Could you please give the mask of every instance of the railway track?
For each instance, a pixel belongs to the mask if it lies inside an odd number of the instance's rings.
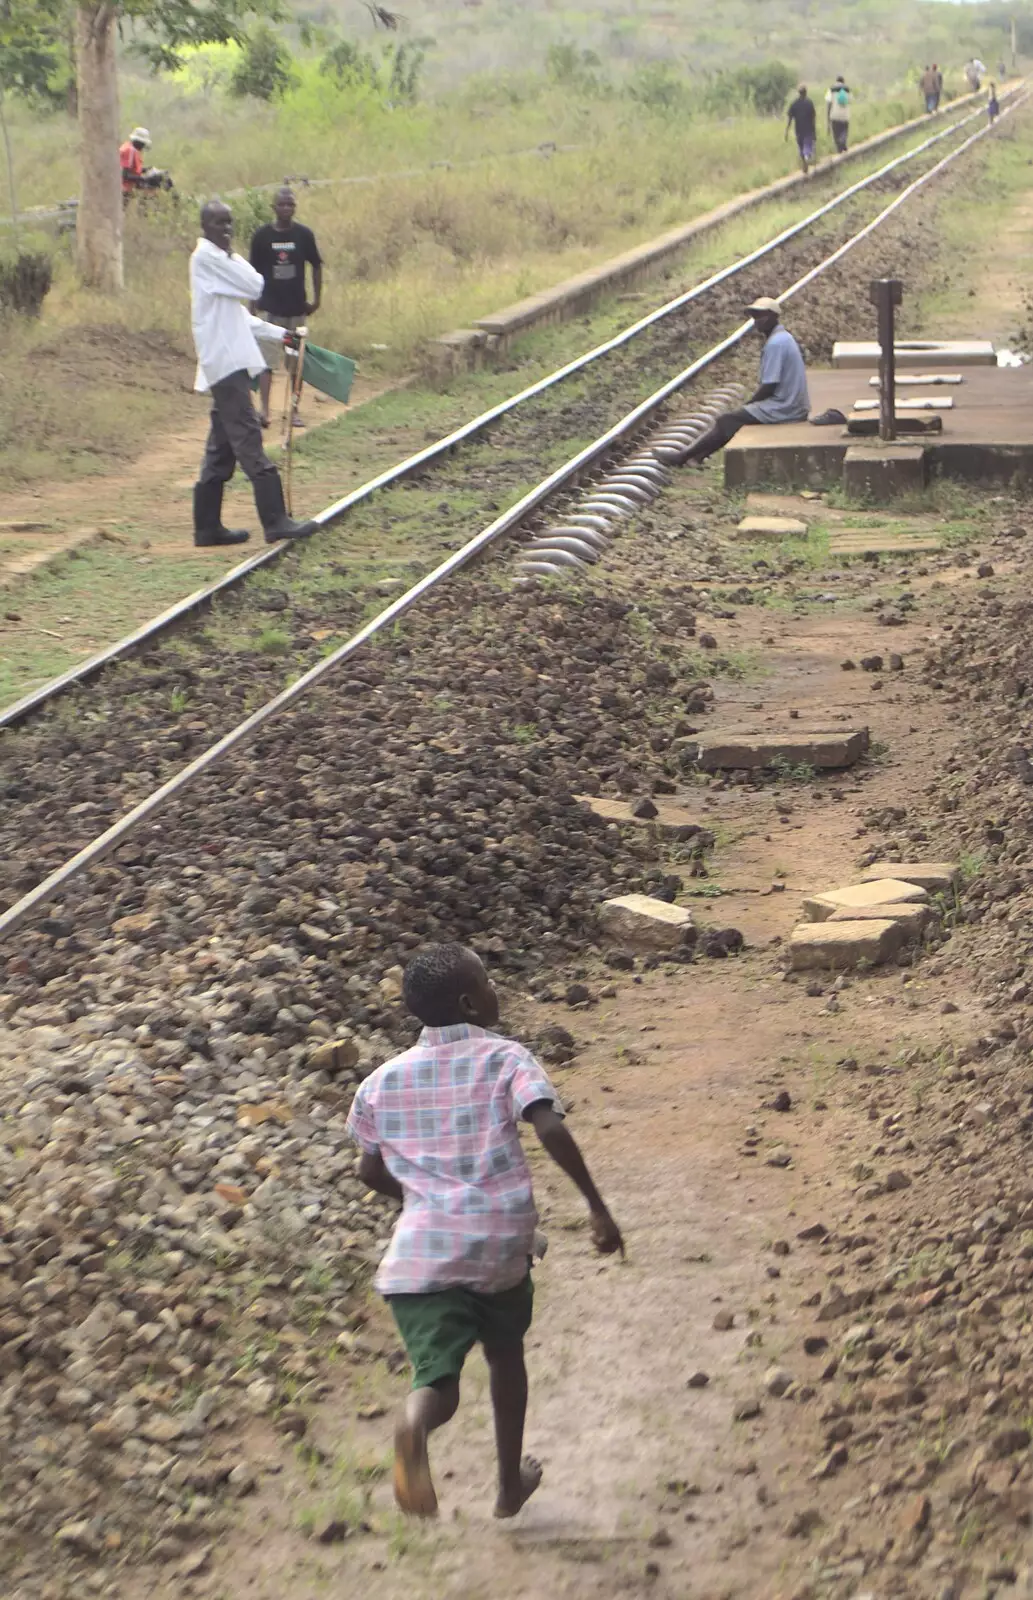
[[[5,992],[0,1004],[0,1140],[3,1242],[15,1291],[2,1332],[8,1448],[0,1456],[8,1538],[0,1565],[13,1593],[51,1593],[56,1573],[71,1570],[70,1594],[95,1577],[99,1563],[151,1563],[132,1594],[182,1582],[180,1537],[212,1539],[218,1504],[240,1408],[265,1394],[289,1422],[309,1401],[324,1349],[351,1350],[355,1289],[390,1224],[359,1183],[343,1129],[351,1084],[408,1034],[393,969],[417,943],[445,937],[473,941],[514,989],[548,1000],[559,972],[598,959],[597,903],[635,888],[670,898],[696,847],[610,827],[574,799],[579,793],[671,794],[679,778],[676,739],[720,670],[697,642],[689,555],[679,565],[645,533],[604,553],[612,583],[520,584],[529,520],[554,513],[557,494],[620,463],[627,493],[660,477],[652,465],[662,436],[692,423],[673,409],[683,391],[733,383],[744,330],[723,300],[706,315],[712,346],[698,349],[631,403],[622,384],[608,425],[570,456],[573,401],[558,416],[565,458],[543,475],[544,438],[532,487],[319,663],[176,777],[155,789],[149,770],[186,742],[192,711],[168,700],[183,687],[172,666],[203,663],[220,691],[196,738],[231,708],[258,658],[225,656],[232,603],[209,638],[189,633],[114,687],[107,678],[8,740],[39,794],[4,837],[20,868],[33,877],[126,791],[110,774],[135,763],[143,801],[55,877],[30,889],[2,920]],[[893,222],[919,190],[911,185],[816,262],[797,258],[778,283],[812,338],[863,308],[868,279],[894,264]],[[530,1044],[559,1064],[570,1041],[528,1010]],[[112,1449],[111,1430],[122,1421],[162,1454],[157,1482],[147,1452]],[[464,456],[451,481],[497,480],[502,463]],[[295,569],[323,584],[332,575],[313,545]],[[907,213],[906,249],[919,250],[936,229]],[[192,1475],[182,1488],[163,1466],[172,1450]],[[121,726],[137,714],[156,748]]]
[[[868,191],[877,192],[888,183],[898,181],[904,169],[983,117],[982,108],[969,112],[847,186],[803,218],[779,232],[752,251],[646,314],[609,338],[354,489],[313,516],[321,528],[333,524],[374,496],[448,459],[458,448],[482,437],[503,420],[512,417],[567,382],[635,344],[664,325],[682,320],[690,308],[805,234],[822,226],[834,213]],[[214,582],[199,589],[97,653],[0,709],[0,730],[18,725],[69,689],[84,682],[202,611],[253,575],[278,563],[292,548],[286,541],[253,553]],[[1023,90],[1018,85],[1008,105]]]
[[[292,712],[330,676],[420,602],[432,597],[439,606],[442,586],[474,558],[535,516],[547,502],[599,470],[665,412],[674,398],[722,358],[736,352],[751,326],[743,322],[621,415],[595,439],[540,480],[496,518],[362,626],[351,637],[157,786],[66,860],[46,871],[56,843],[48,837],[43,852],[25,863],[15,887],[28,889],[0,915],[0,935],[9,937],[113,851],[122,851],[131,837],[154,837],[157,815],[247,744],[268,737],[270,723],[284,713]],[[612,340],[435,446],[328,508],[320,519],[328,524],[373,495],[384,484],[413,473],[501,415],[674,316],[703,295],[733,278],[878,179],[885,179],[888,169],[881,169],[760,250],[654,312]],[[923,172],[873,218],[838,241],[834,249],[809,267],[781,292],[790,301],[845,258],[962,153],[987,134],[982,127]],[[58,803],[78,819],[112,808],[123,791],[108,786],[102,807],[95,798],[75,799],[90,786],[73,759],[74,781]],[[624,499],[642,505],[660,485],[656,459],[648,450],[641,454],[631,479],[624,469]],[[39,847],[39,821],[44,812],[53,823],[54,801],[30,794],[23,836]],[[5,824],[9,860],[18,861],[17,825]],[[244,565],[254,572],[280,552],[274,548]],[[59,942],[69,937],[59,915],[48,936]],[[149,848],[142,853],[147,865],[154,856]],[[1023,101],[1020,95],[1011,101],[1008,112]],[[889,164],[895,171],[908,156]],[[150,707],[152,725],[161,721]],[[105,788],[98,776],[95,791]],[[924,144],[928,149],[942,134]]]

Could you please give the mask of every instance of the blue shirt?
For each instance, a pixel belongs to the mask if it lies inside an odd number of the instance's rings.
[[[760,385],[775,384],[777,389],[771,398],[746,405],[745,409],[757,423],[786,423],[807,420],[810,404],[803,356],[794,337],[780,323],[765,340],[760,366]]]

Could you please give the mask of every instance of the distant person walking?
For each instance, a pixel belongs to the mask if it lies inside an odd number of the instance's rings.
[[[943,91],[944,79],[943,73],[935,61],[932,66],[935,82],[935,101],[934,110],[938,110],[941,100]]]
[[[251,399],[251,381],[268,368],[256,340],[297,347],[297,335],[250,315],[242,302],[256,300],[264,284],[260,274],[232,249],[233,219],[229,206],[215,199],[204,206],[200,216],[202,232],[190,260],[192,330],[198,361],[195,390],[212,395],[211,421],[202,468],[194,490],[194,543],[200,546],[231,545],[247,541],[248,531],[226,529],[220,520],[224,487],[238,463],[250,482],[267,542],[303,537],[315,531],[315,522],[297,523],[288,516],[279,472],[264,454],[260,424]]]
[[[251,239],[249,257],[251,265],[263,276],[263,289],[253,307],[261,317],[276,326],[294,331],[320,308],[323,264],[313,230],[295,221],[296,197],[287,185],[276,193],[273,202],[275,221],[257,229]],[[267,370],[260,376],[261,424],[268,427],[272,372]],[[306,286],[306,264],[312,268],[312,299],[308,300]],[[293,426],[305,426],[295,409]]]
[[[711,428],[673,460],[675,465],[700,464],[730,441],[741,428],[753,424],[778,424],[807,421],[810,404],[804,359],[797,341],[781,324],[778,300],[762,296],[745,309],[764,342],[760,365],[759,386],[744,408],[718,415]]]
[[[787,142],[790,126],[794,127],[803,175],[807,174],[816,153],[816,107],[808,95],[806,85],[800,84],[796,99],[791,102],[788,109],[785,138]]]
[[[985,65],[977,58],[972,58],[966,65],[964,72],[971,93],[978,93],[981,87],[982,79],[986,72]]]
[[[925,109],[928,115],[938,110],[939,94],[937,83],[938,74],[935,65],[926,65],[919,82],[920,89],[925,101]]]
[[[1000,109],[996,85],[995,83],[991,82],[988,93],[987,106],[988,120],[990,124],[994,123],[999,115]]]
[[[826,92],[825,101],[827,117],[827,125],[833,139],[836,153],[845,153],[848,147],[848,140],[850,120],[850,91],[841,74]]]

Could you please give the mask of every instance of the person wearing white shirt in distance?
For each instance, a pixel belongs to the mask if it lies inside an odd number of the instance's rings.
[[[201,546],[240,544],[248,539],[248,531],[227,529],[220,518],[224,488],[238,463],[252,485],[256,505],[267,542],[304,537],[315,530],[316,522],[295,522],[287,513],[279,471],[264,453],[260,423],[251,400],[251,381],[268,367],[257,340],[298,347],[299,336],[254,317],[242,302],[255,300],[264,285],[261,276],[244,257],[232,252],[233,217],[229,207],[215,199],[201,208],[201,234],[190,260],[192,327],[198,362],[195,391],[212,395],[211,423],[199,479],[194,487],[194,544]]]

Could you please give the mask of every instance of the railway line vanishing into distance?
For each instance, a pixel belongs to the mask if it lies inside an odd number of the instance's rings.
[[[686,312],[702,303],[707,318],[724,319],[734,285],[748,281],[750,270],[773,255],[797,274],[790,283],[771,287],[788,303],[834,269],[958,158],[992,131],[985,126],[967,130],[983,113],[976,110],[854,183],[749,254],[676,296],[614,336],[348,493],[318,514],[316,521],[325,528],[374,501],[378,493],[450,467],[456,452],[502,425],[532,426],[537,404],[559,401],[569,414],[558,419],[576,437],[605,421],[602,431],[548,473],[320,660],[159,783],[69,857],[52,868],[53,840],[49,838],[42,877],[38,862],[25,864],[15,887],[22,891],[0,915],[0,936],[12,937],[94,867],[136,835],[147,841],[138,872],[161,860],[161,828],[155,819],[214,768],[257,739],[268,739],[273,720],[298,707],[313,691],[425,599],[440,608],[445,585],[476,557],[534,521],[560,497],[589,482],[591,505],[563,513],[555,524],[537,530],[523,556],[533,558],[524,575],[530,581],[550,565],[573,566],[603,553],[613,528],[662,490],[665,475],[657,448],[673,438],[685,439],[707,423],[707,400],[681,417],[671,415],[671,404],[714,366],[738,352],[752,325],[741,322],[627,408],[627,398],[676,364],[694,330],[686,326]],[[283,559],[287,545],[266,548],[115,645],[8,707],[0,716],[14,764],[18,761],[21,724],[32,722],[65,694],[139,653],[145,673],[160,665],[160,640],[172,630],[188,625],[216,600]],[[12,817],[10,802],[20,799],[18,770],[7,783],[7,820],[1,828],[9,862],[39,843],[39,821],[71,809],[59,783],[48,797],[35,788],[21,814]],[[102,797],[84,802],[80,815],[114,810],[122,793],[102,736],[94,742],[95,769],[77,768],[79,785]],[[861,226],[852,219],[830,243],[826,229],[838,210],[863,195],[895,184],[929,153],[937,157]],[[581,375],[600,378],[597,394],[563,400],[564,384],[574,390]],[[1019,85],[1002,108],[1002,121],[1026,102],[1028,91]],[[813,233],[823,254],[809,262],[806,236]],[[965,136],[942,157],[936,147],[960,132]],[[294,560],[313,559],[319,535]],[[515,462],[516,485],[526,476],[526,457]],[[712,398],[719,404],[731,391],[726,384]],[[108,714],[118,714],[117,693]],[[659,422],[658,436],[643,438]],[[611,358],[624,363],[619,376]]]

